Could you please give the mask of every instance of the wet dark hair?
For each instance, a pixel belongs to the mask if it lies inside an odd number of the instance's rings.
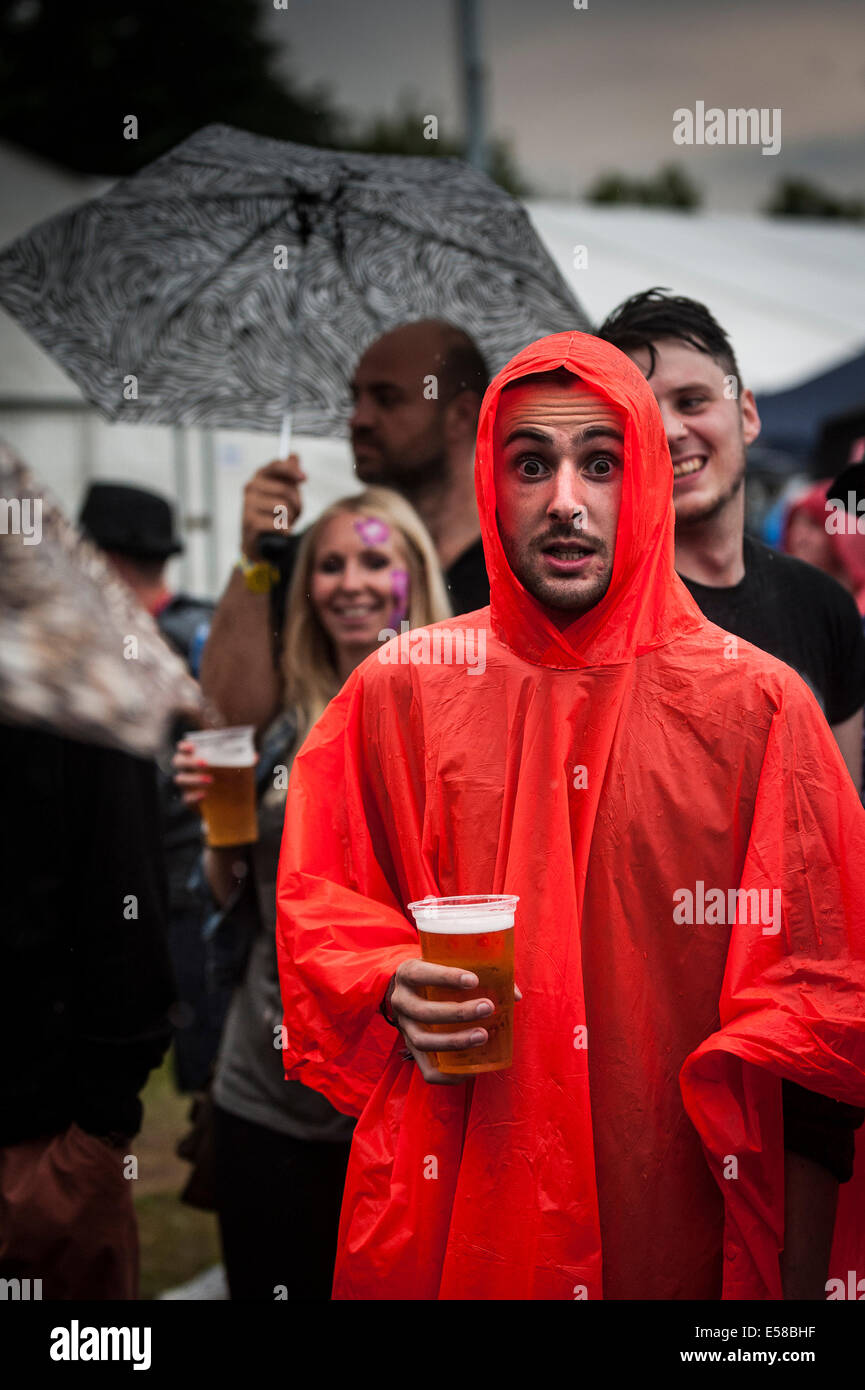
[[[655,343],[662,339],[677,339],[710,356],[727,374],[735,377],[740,389],[742,385],[737,361],[728,337],[707,308],[696,300],[671,294],[664,287],[655,287],[630,297],[610,313],[596,334],[629,356],[636,350],[645,349],[650,358],[649,378],[656,369]]]

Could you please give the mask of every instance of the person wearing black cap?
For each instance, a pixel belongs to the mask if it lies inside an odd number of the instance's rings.
[[[174,510],[167,499],[151,491],[124,483],[101,481],[91,483],[80,512],[79,527],[104,552],[111,565],[154,619],[167,642],[186,662],[196,679],[209,629],[213,603],[170,590],[166,583],[167,561],[185,548],[177,532]],[[180,1001],[176,1017],[175,1064],[177,1085],[181,1091],[198,1092],[205,1088],[218,1045],[221,1028],[215,1003],[206,994],[202,926],[210,907],[200,872],[201,839],[200,816],[182,804],[170,773],[160,770],[160,795],[163,823],[163,841],[170,894],[169,943]]]
[[[196,676],[214,605],[208,601],[169,591],[165,579],[167,564],[172,556],[182,553],[184,546],[176,531],[174,512],[168,500],[156,493],[131,485],[109,482],[95,482],[90,486],[80,513],[79,526],[106,554],[112,565],[154,619],[169,644],[186,660],[192,675]]]

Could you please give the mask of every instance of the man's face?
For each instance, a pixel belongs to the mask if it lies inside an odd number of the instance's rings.
[[[547,606],[580,614],[595,606],[607,591],[612,573],[621,496],[624,453],[624,415],[576,378],[570,382],[529,382],[506,389],[500,397],[494,432],[495,481],[498,526],[508,563],[527,591]]]
[[[446,466],[446,441],[443,402],[424,398],[424,378],[436,372],[434,341],[410,330],[398,330],[373,344],[359,361],[352,385],[354,407],[350,425],[356,475],[365,484],[385,485],[410,492],[414,483],[443,477]]]
[[[722,366],[707,354],[675,338],[653,342],[656,366],[648,382],[660,407],[673,464],[673,495],[677,527],[703,522],[721,513],[739,495],[745,475],[746,447],[759,435],[760,423],[752,393],[744,390],[735,399]],[[642,349],[629,354],[645,375],[651,366],[648,350]]]

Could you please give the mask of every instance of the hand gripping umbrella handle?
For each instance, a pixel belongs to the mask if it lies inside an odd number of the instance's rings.
[[[263,558],[270,563],[279,566],[285,559],[290,546],[289,538],[284,535],[279,535],[269,532],[262,535],[259,542],[259,549]],[[283,412],[278,451],[278,459],[284,459],[290,454],[292,430],[292,412],[288,408]]]

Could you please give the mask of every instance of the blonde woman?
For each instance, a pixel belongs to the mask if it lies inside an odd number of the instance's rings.
[[[432,540],[411,505],[390,489],[371,487],[328,508],[306,533],[300,545],[287,600],[282,649],[280,709],[259,740],[259,841],[252,846],[205,850],[205,871],[216,902],[229,908],[236,925],[240,900],[254,912],[249,953],[227,1015],[213,1086],[216,1191],[224,1260],[232,1299],[272,1301],[275,1297],[329,1299],[343,1182],[354,1121],[334,1110],[322,1095],[283,1077],[279,1032],[283,1021],[275,953],[275,887],[288,772],[303,738],[354,668],[379,647],[382,630],[399,630],[404,619],[414,628],[449,617],[451,610]],[[175,758],[176,780],[190,805],[201,799],[208,781],[206,770],[183,741]]]

